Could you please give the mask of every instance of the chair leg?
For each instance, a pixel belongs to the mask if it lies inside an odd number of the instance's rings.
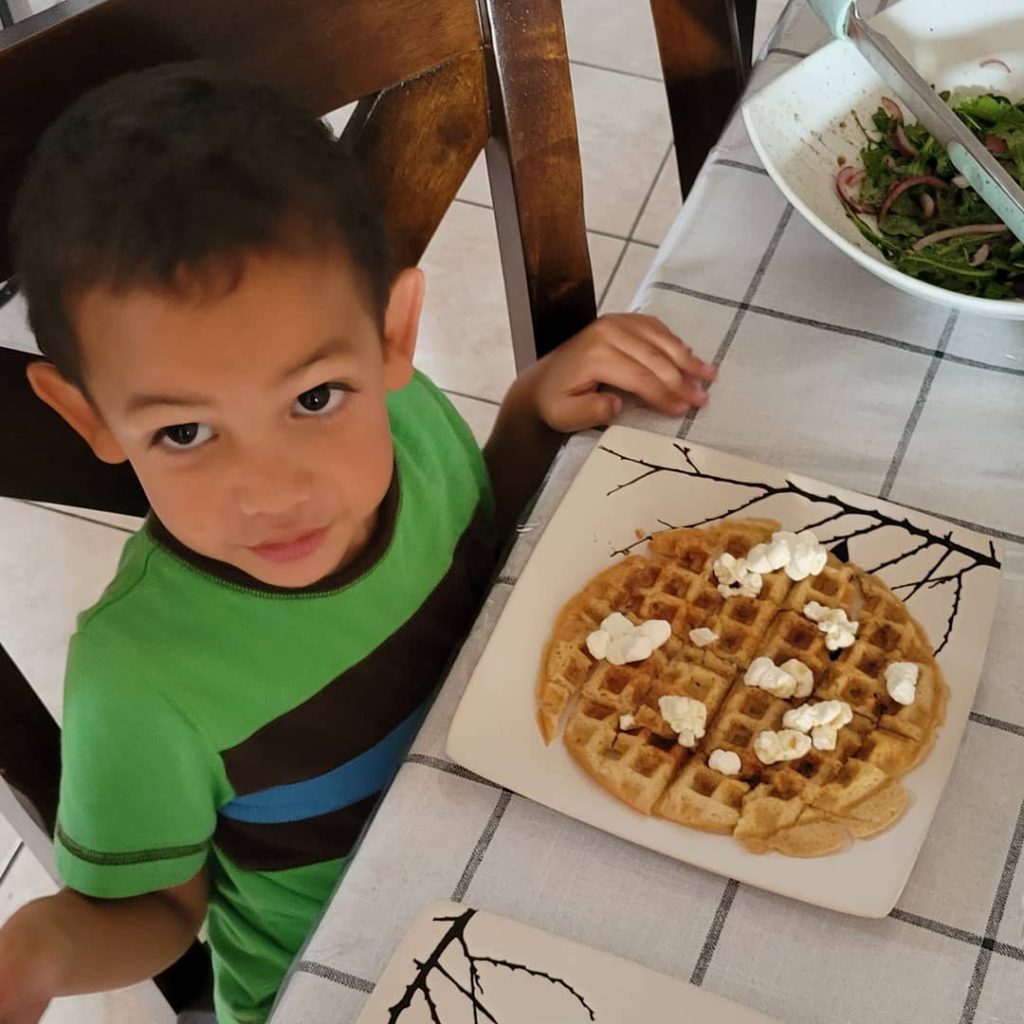
[[[740,95],[748,76],[753,32],[754,0],[650,0],[656,30],[671,118],[682,194],[685,198],[710,149],[715,145]]]
[[[60,740],[59,727],[9,654],[0,645],[0,705],[3,709],[0,719],[0,776],[20,796],[34,818],[51,835],[55,827],[60,773]]]
[[[479,0],[488,60],[488,87],[492,134],[486,154],[517,366],[519,372],[590,323],[596,315],[595,293],[584,224],[582,182],[575,117],[560,0],[531,0],[529,15],[524,17],[522,0]]]

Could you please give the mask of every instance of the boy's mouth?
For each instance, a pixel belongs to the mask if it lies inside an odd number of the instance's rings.
[[[320,547],[328,532],[327,527],[317,529],[301,534],[286,540],[250,546],[249,550],[258,556],[269,561],[280,563],[299,560],[307,557],[313,553]]]

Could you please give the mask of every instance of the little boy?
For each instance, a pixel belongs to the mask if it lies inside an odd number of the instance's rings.
[[[49,130],[30,165],[13,217],[14,260],[44,361],[30,367],[31,386],[106,462],[130,461],[153,508],[144,528],[127,542],[116,576],[95,606],[81,616],[68,656],[56,859],[67,888],[16,913],[0,933],[0,1024],[35,1024],[53,997],[123,986],[152,976],[181,956],[205,919],[214,961],[219,1022],[263,1022],[286,969],[339,879],[373,804],[394,771],[486,589],[501,525],[512,523],[560,433],[607,423],[621,407],[609,384],[676,415],[703,401],[714,371],[653,318],[602,318],[521,376],[510,389],[483,457],[455,409],[412,364],[425,283],[418,269],[393,270],[384,233],[351,160],[321,124],[270,90],[211,69],[169,66],[116,79],[80,100]]]

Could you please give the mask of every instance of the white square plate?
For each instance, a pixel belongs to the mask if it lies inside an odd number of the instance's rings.
[[[892,93],[849,41],[832,41],[746,100],[742,112],[753,143],[769,174],[796,209],[829,240],[873,274],[918,297],[985,316],[1007,319],[1024,319],[1024,301],[986,299],[963,295],[917,280],[895,269],[870,242],[862,237],[837,198],[834,183],[841,161],[856,162],[864,140],[851,111],[868,127],[881,97]],[[1017,102],[1024,98],[1024,20],[1020,0],[904,0],[871,20],[871,25],[889,37],[907,60],[935,89],[972,93],[995,91]],[[981,68],[981,62],[994,58],[1004,61],[1011,71],[994,64]]]
[[[453,903],[440,902],[429,905],[418,917],[399,946],[356,1024],[430,1024],[441,1019],[446,1024],[476,1024],[485,1020],[542,1024],[618,1024],[632,1020],[663,1021],[692,1020],[707,1024],[773,1024],[772,1019],[689,984],[627,961],[502,917]]]
[[[447,740],[448,755],[463,766],[514,791],[596,827],[707,870],[833,910],[870,917],[884,917],[895,904],[915,862],[954,761],[979,680],[997,595],[1000,555],[992,540],[928,515],[675,439],[629,428],[612,427],[586,461],[551,520],[514,589],[456,711]],[[858,840],[836,855],[807,860],[749,853],[732,837],[707,834],[637,813],[593,782],[569,755],[560,738],[545,747],[535,718],[535,689],[541,655],[562,604],[643,535],[668,527],[695,525],[734,514],[775,518],[791,531],[811,527],[827,545],[848,537],[849,559],[893,585],[928,632],[951,690],[946,720],[926,761],[903,779],[912,799],[907,812],[891,829],[869,840]]]

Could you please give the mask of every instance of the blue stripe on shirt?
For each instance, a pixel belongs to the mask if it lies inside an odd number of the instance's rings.
[[[219,808],[218,814],[231,819],[256,824],[272,824],[301,820],[337,811],[356,803],[385,788],[396,771],[402,756],[412,741],[423,719],[425,711],[419,710],[407,718],[382,740],[363,753],[326,773],[303,781],[277,786],[235,798]]]

